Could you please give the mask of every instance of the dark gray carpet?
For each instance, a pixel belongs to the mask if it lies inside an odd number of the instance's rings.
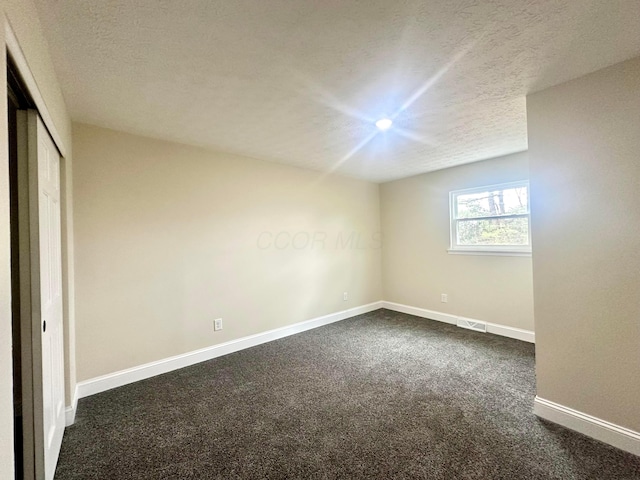
[[[640,479],[640,458],[538,419],[531,413],[535,394],[534,349],[530,344],[384,310],[364,315],[80,400],[76,423],[65,432],[56,480],[84,479],[364,479]]]

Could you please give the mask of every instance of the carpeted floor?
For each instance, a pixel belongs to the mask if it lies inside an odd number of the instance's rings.
[[[79,403],[76,424],[66,429],[56,480],[85,479],[399,479],[640,479],[640,458],[536,418],[531,411],[535,394],[534,349],[530,344],[493,335],[472,332],[452,326],[385,310],[367,314],[83,399]]]

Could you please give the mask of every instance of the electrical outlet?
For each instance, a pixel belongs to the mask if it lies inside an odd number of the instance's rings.
[[[343,295],[343,301],[347,301],[348,299],[348,292],[344,292]]]
[[[441,294],[441,302],[443,303],[447,303],[448,301],[448,295],[446,294]]]
[[[222,330],[223,327],[222,322],[222,318],[219,318],[214,320],[214,331],[217,331]]]

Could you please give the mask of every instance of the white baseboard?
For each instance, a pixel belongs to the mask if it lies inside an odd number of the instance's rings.
[[[633,454],[640,456],[640,433],[611,423],[598,418],[536,396],[534,403],[534,413],[539,417],[583,434]]]
[[[520,340],[531,343],[535,343],[535,334],[533,331],[497,324],[487,322],[487,333],[489,333],[511,338]]]
[[[458,316],[426,309],[386,301],[382,301],[382,308],[409,314],[420,317],[455,325],[457,322]],[[487,333],[489,333],[525,341],[531,343],[535,343],[535,335],[533,331],[526,330],[508,326],[485,322],[487,326]],[[474,319],[466,319],[473,321],[482,321]]]
[[[434,320],[455,325],[457,321],[456,317],[452,315],[416,307],[386,301],[382,301],[382,308],[398,312],[405,313],[423,318]]]
[[[73,397],[71,403],[71,405],[66,407],[65,412],[65,426],[67,427],[71,425],[75,422],[75,417],[77,409],[78,395],[78,387],[77,384],[74,390]]]
[[[202,349],[171,357],[98,377],[77,383],[77,398],[82,398],[182,368],[258,345],[302,332],[382,308],[382,302],[375,302],[369,304],[330,314],[287,326],[234,340]],[[75,408],[72,415],[75,416]]]
[[[172,371],[288,336],[382,308],[383,308],[456,325],[457,317],[449,314],[383,301],[379,301],[327,315],[295,324],[246,337],[168,358],[83,381],[77,384],[74,404],[66,409],[66,421],[68,426],[73,423],[78,399],[92,395]],[[487,323],[488,332],[530,342],[535,341],[533,332],[495,324]]]

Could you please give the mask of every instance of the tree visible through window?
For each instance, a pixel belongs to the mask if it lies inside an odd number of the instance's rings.
[[[524,252],[530,252],[529,215],[529,190],[527,182],[516,182],[507,184],[496,185],[467,190],[450,192],[451,227],[451,251]]]

